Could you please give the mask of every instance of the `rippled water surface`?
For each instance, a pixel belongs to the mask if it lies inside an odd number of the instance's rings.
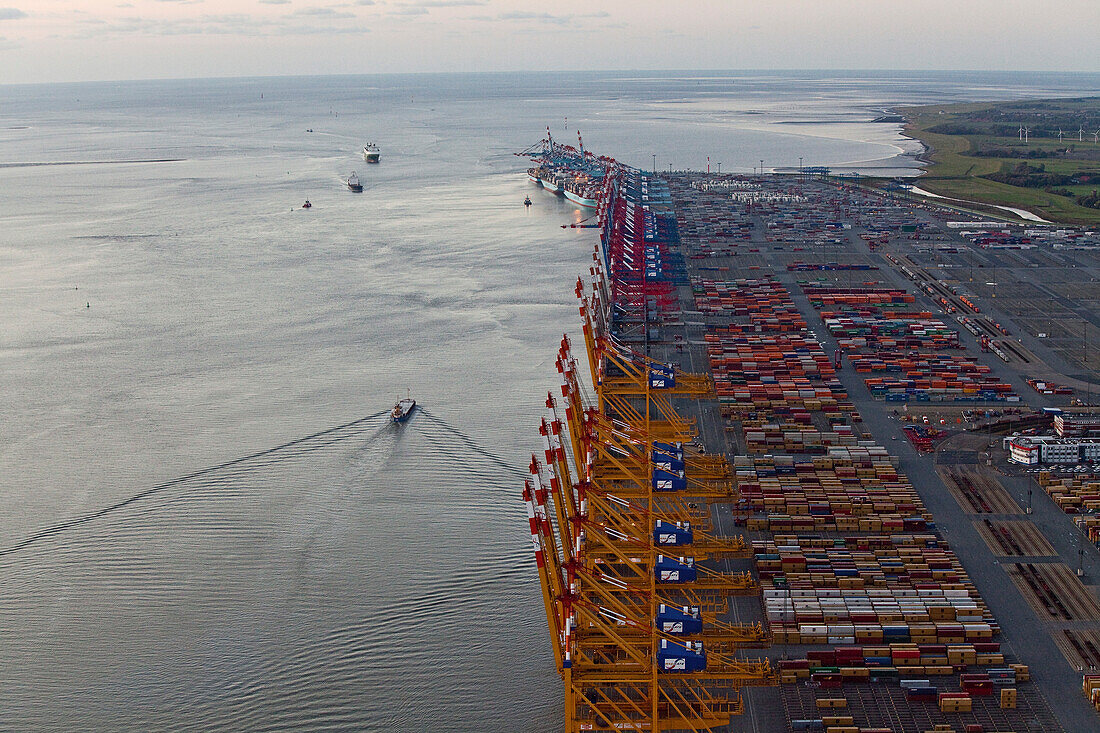
[[[1095,91],[1097,77],[738,75],[546,74],[268,79],[0,87],[0,489],[0,730],[270,730],[551,731],[560,725],[560,698],[518,490],[547,388],[556,383],[552,362],[560,334],[577,326],[571,284],[589,260],[593,230],[559,228],[583,214],[531,187],[514,152],[539,139],[546,125],[571,142],[580,126],[588,146],[640,166],[703,168],[708,155],[729,170],[816,163],[912,170],[896,126],[866,124],[886,104]],[[403,426],[390,425],[383,412],[409,389],[425,408]],[[382,164],[368,167],[359,152],[372,139],[382,146]],[[352,195],[341,181],[358,170],[366,191]]]

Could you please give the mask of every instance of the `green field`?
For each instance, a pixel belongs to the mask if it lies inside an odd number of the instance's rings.
[[[1100,225],[1100,209],[1079,204],[1076,197],[1088,197],[1100,187],[1100,144],[1094,142],[1093,133],[1100,129],[1100,98],[1086,98],[924,106],[897,109],[907,119],[906,134],[921,141],[929,149],[924,157],[932,164],[919,183],[922,188],[944,196],[1025,209],[1053,222]],[[1020,140],[1019,126],[1029,127],[1028,142]],[[993,180],[985,176],[1012,177],[1012,182]],[[1057,130],[1064,132],[1060,142]]]

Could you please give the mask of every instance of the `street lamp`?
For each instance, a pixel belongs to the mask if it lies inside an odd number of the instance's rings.
[[[1088,341],[1088,332],[1089,322],[1085,319],[1083,322],[1083,360],[1082,364],[1085,369],[1087,374],[1089,360]],[[1086,398],[1086,405],[1091,405],[1091,389],[1092,383],[1090,378],[1086,382],[1087,387]]]
[[[1033,489],[1029,486],[1027,493],[1028,497],[1028,503],[1026,513],[1031,515],[1032,511],[1032,497]]]
[[[651,169],[651,170],[655,172],[656,168],[655,161],[656,155],[652,153],[653,163]]]
[[[762,158],[760,161],[760,175],[762,176],[764,172],[764,162]]]

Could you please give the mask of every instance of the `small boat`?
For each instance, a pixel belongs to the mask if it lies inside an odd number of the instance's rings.
[[[524,205],[525,207],[529,207],[533,204],[529,196],[526,196],[524,201]]]
[[[401,423],[407,421],[416,407],[416,401],[410,397],[408,397],[398,401],[391,412],[391,418],[394,423]]]
[[[347,181],[348,188],[353,192],[363,192],[363,187],[356,173],[353,171]]]
[[[302,204],[302,208],[306,209],[311,208],[312,205],[308,199],[307,199],[303,205]]]
[[[369,143],[363,148],[364,160],[368,163],[379,163],[380,159],[380,150],[376,143]]]

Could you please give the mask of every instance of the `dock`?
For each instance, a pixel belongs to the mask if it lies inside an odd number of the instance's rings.
[[[552,386],[524,493],[552,643],[565,688],[565,730],[830,731],[834,733],[953,731],[1074,731],[1100,728],[1089,676],[1100,664],[1100,555],[1095,544],[1100,527],[1064,510],[1090,500],[1089,479],[1100,467],[1076,466],[1071,486],[1054,473],[1010,466],[1000,439],[1041,422],[1043,408],[1088,411],[1100,364],[1086,342],[1100,333],[1096,307],[1100,236],[1083,230],[961,219],[960,212],[823,176],[651,174],[610,161],[598,210],[600,234],[591,269],[577,284],[585,343],[558,345],[559,384]],[[1066,387],[1061,393],[1035,388],[1037,379]]]

